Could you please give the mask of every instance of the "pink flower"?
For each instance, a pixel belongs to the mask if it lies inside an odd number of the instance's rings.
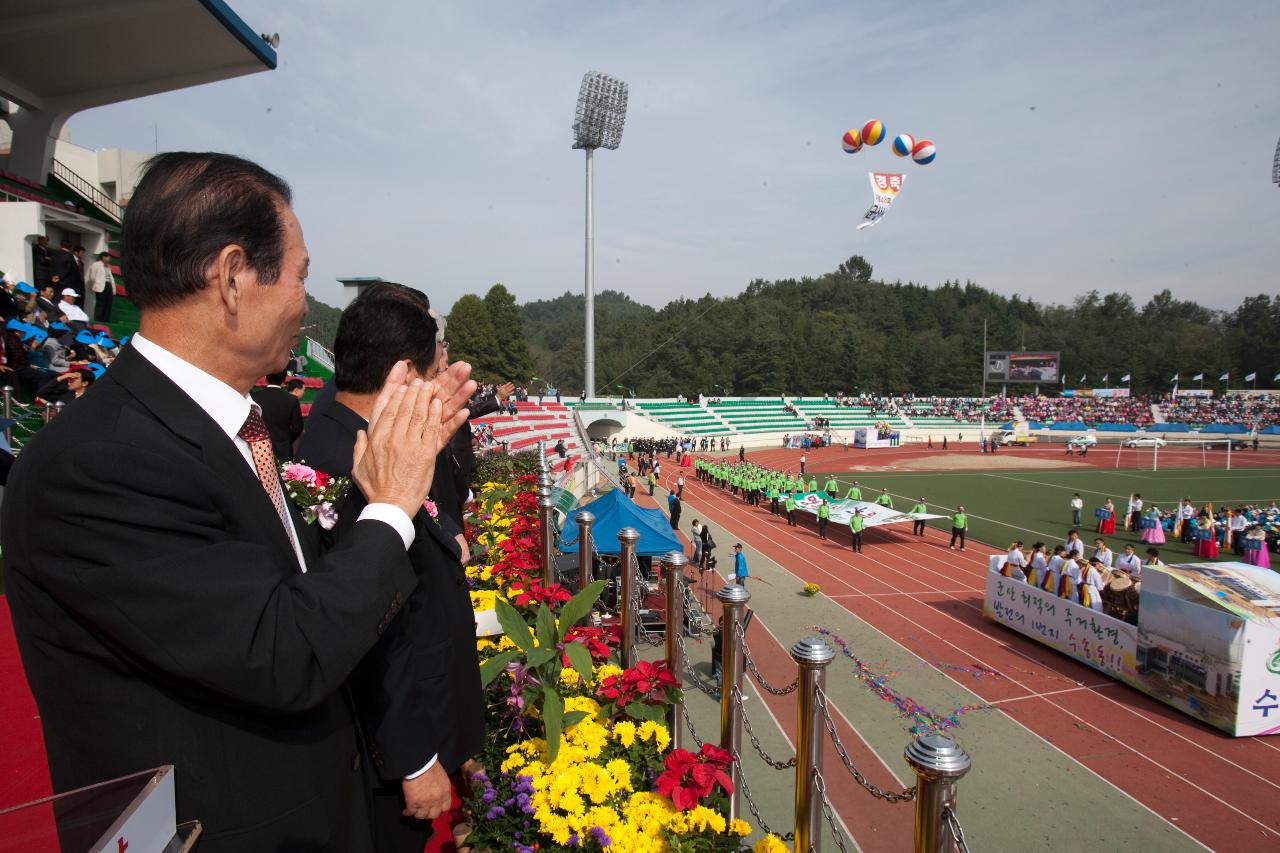
[[[310,467],[303,464],[290,462],[284,466],[283,477],[286,482],[297,481],[302,482],[310,486],[316,486],[317,472]]]
[[[435,503],[429,499],[425,499],[423,505],[423,507],[433,519],[438,518],[438,509]]]

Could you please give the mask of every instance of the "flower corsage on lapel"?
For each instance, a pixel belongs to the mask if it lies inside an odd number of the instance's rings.
[[[348,477],[334,477],[324,472],[318,471],[302,463],[287,462],[281,465],[281,473],[286,491],[290,498],[301,510],[304,521],[309,524],[318,521],[323,530],[332,530],[339,518],[335,506],[345,494],[351,484]]]

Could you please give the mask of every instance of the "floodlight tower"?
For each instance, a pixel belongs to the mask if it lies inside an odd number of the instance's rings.
[[[1273,183],[1277,184],[1277,186],[1280,186],[1280,142],[1278,142],[1273,165]]]
[[[586,157],[585,282],[584,388],[588,396],[595,396],[594,297],[593,158],[593,151],[598,148],[615,150],[619,147],[625,122],[628,94],[627,84],[619,79],[599,72],[590,71],[584,75],[579,93],[574,124],[574,149],[584,149]]]

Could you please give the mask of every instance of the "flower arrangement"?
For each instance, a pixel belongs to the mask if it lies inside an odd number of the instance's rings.
[[[323,529],[330,530],[336,525],[337,517],[335,506],[345,494],[350,484],[349,478],[333,476],[300,463],[286,462],[281,465],[280,469],[286,493],[301,510],[305,523],[312,524],[318,520]]]
[[[815,583],[806,583],[803,589],[804,594],[810,597],[817,596],[821,590],[819,585]]]
[[[538,553],[538,527],[534,477],[525,475],[509,483],[487,482],[476,488],[477,498],[465,529],[474,555],[466,571],[474,609],[493,610],[504,634],[477,639],[487,703],[488,740],[479,760],[485,771],[473,775],[464,806],[472,821],[466,844],[473,849],[530,853],[739,853],[751,829],[747,822],[725,818],[731,789],[728,754],[710,745],[698,753],[671,750],[665,719],[668,706],[681,695],[679,679],[661,662],[642,661],[626,671],[614,664],[618,630],[585,623],[605,583],[597,582],[575,596],[557,585],[543,585]]]

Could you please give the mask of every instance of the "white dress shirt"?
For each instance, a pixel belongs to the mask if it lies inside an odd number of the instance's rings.
[[[243,395],[221,381],[139,334],[135,334],[129,341],[138,353],[178,385],[217,425],[233,442],[254,475],[258,475],[249,444],[238,436],[251,408],[259,408],[249,395]],[[361,513],[357,520],[373,519],[387,523],[400,535],[406,549],[412,544],[415,535],[412,520],[398,507],[385,503],[371,503]],[[291,516],[288,532],[302,572],[306,572],[307,568],[297,532]]]
[[[85,311],[76,303],[63,301],[58,303],[57,307],[59,311],[67,317],[68,321],[73,322],[89,322],[89,318]]]
[[[1141,572],[1141,561],[1136,553],[1130,554],[1126,553],[1117,558],[1115,567],[1129,574],[1133,580],[1139,580]]]

